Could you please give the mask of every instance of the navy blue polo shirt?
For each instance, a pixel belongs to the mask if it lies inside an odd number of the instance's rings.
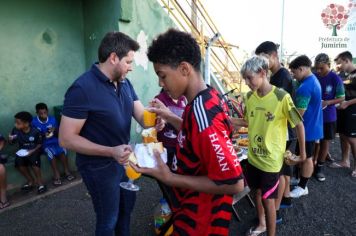
[[[62,114],[65,116],[76,119],[87,119],[79,135],[97,144],[111,147],[128,143],[130,139],[130,135],[131,119],[133,115],[133,107],[134,103],[138,98],[130,81],[126,79],[118,84],[118,88],[100,71],[97,64],[93,64],[90,70],[79,77],[66,92]],[[83,165],[102,161],[115,160],[110,157],[106,158],[95,156],[90,156],[77,153],[77,166],[80,167]]]

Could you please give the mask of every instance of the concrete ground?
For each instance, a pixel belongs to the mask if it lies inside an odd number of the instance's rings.
[[[15,198],[11,208],[0,211],[0,236],[13,235],[94,235],[95,223],[95,217],[90,197],[80,178],[59,188],[52,188],[48,194],[38,196],[33,193],[23,196],[18,202]],[[303,197],[294,201],[293,208],[282,210],[283,223],[277,227],[277,235],[294,236],[292,235],[314,236],[321,235],[325,236],[356,235],[356,179],[350,178],[350,169],[336,169],[326,168],[327,179],[323,184],[313,178],[309,183],[309,195]],[[153,235],[153,209],[161,196],[160,190],[155,182],[151,178],[141,177],[137,183],[142,189],[138,192],[136,205],[132,217],[131,231],[133,236]],[[233,217],[230,228],[230,235],[242,235],[252,226],[256,223],[256,214],[255,209],[251,208],[245,198],[239,202],[238,211],[243,221],[239,222]],[[332,144],[331,153],[336,159],[340,159],[340,154],[338,141]]]

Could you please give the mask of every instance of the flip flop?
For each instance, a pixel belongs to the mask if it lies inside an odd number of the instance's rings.
[[[64,177],[69,181],[71,181],[75,179],[75,177],[71,174],[69,174]]]
[[[331,168],[349,168],[349,166],[344,166],[339,163],[335,162],[332,163],[328,166]]]
[[[1,202],[0,200],[0,209],[3,209],[9,207],[11,204],[9,201]]]
[[[247,233],[246,236],[256,236],[261,235],[266,232],[266,229],[262,230],[256,230],[257,227],[251,227]]]
[[[60,179],[61,178],[54,178],[53,180],[53,184],[54,186],[58,186],[62,185],[62,183]]]

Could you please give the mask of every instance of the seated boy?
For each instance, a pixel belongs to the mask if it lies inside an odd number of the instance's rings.
[[[59,158],[63,164],[65,174],[66,178],[70,181],[75,178],[69,170],[68,159],[66,155],[66,150],[59,146],[58,137],[57,138],[58,130],[58,126],[56,120],[53,116],[48,116],[48,106],[44,103],[39,103],[35,106],[36,110],[37,116],[33,118],[32,123],[33,127],[38,129],[42,135],[43,141],[43,145],[42,147],[47,156],[49,161],[50,161],[54,176],[53,179],[53,185],[57,186],[62,184],[60,177],[60,173],[57,167],[56,158]]]
[[[3,209],[11,205],[7,198],[6,193],[7,186],[6,181],[6,170],[4,164],[6,163],[6,159],[2,153],[1,152],[5,144],[5,138],[0,134],[0,175],[0,209]]]
[[[44,185],[42,180],[40,167],[41,163],[40,157],[41,151],[41,146],[42,140],[40,132],[35,128],[31,127],[32,116],[29,112],[23,111],[18,113],[14,116],[15,120],[15,127],[9,137],[10,144],[17,140],[20,149],[16,153],[15,166],[19,171],[26,179],[27,183],[22,186],[22,190],[28,191],[32,189],[36,183],[38,187],[38,194],[42,193],[46,191],[46,186]],[[33,178],[30,172],[29,168],[30,166],[36,176]]]

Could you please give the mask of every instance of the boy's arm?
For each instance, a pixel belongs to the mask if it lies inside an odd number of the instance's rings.
[[[41,144],[37,144],[37,146],[35,148],[28,151],[28,155],[26,156],[29,156],[33,154],[35,152],[40,149],[42,145]]]
[[[329,100],[323,100],[322,103],[322,107],[323,107],[336,104],[343,102],[345,99],[344,95],[343,97],[341,97]]]
[[[248,122],[247,122],[242,118],[237,118],[234,117],[230,118],[230,119],[234,128],[243,127],[248,127]]]
[[[308,157],[306,157],[305,140],[305,131],[304,127],[303,122],[299,122],[296,126],[296,130],[298,141],[300,157],[300,160],[303,161]]]
[[[345,109],[349,106],[356,104],[356,98],[346,101],[342,101],[339,107],[337,108],[341,109]]]
[[[161,159],[159,153],[155,151],[155,155],[157,163],[157,166],[154,168],[141,168],[131,163],[130,164],[136,171],[145,174],[147,174],[154,177],[167,185],[176,187],[181,188],[192,189],[190,190],[201,192],[213,194],[234,194],[242,191],[244,187],[244,183],[242,179],[240,179],[234,184],[229,185],[227,184],[218,185],[206,176],[194,176],[182,175],[176,174],[171,172],[169,168]]]

